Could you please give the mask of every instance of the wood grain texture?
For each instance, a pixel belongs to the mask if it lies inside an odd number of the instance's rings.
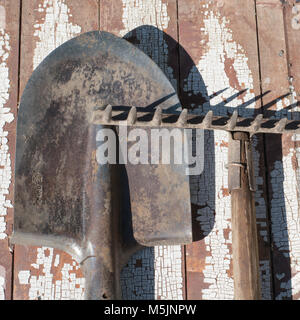
[[[288,60],[290,91],[291,94],[290,99],[293,112],[292,113],[292,118],[299,120],[300,118],[299,114],[300,108],[300,65],[299,54],[300,32],[299,27],[300,7],[298,1],[289,1],[284,12],[287,44]],[[295,190],[297,202],[295,208],[289,216],[288,221],[289,221],[287,229],[289,236],[291,275],[290,286],[292,289],[292,298],[296,300],[300,300],[300,283],[299,281],[300,277],[299,273],[300,269],[300,239],[299,234],[300,230],[299,215],[299,196],[300,198],[299,189],[300,182],[299,179],[299,155],[300,138],[297,134],[292,137],[294,143],[294,147],[293,156],[291,157],[294,176],[293,180],[296,182]],[[287,282],[287,287],[289,286],[289,282]]]
[[[11,289],[12,283],[11,279],[12,269],[12,251],[9,247],[9,237],[12,231],[13,217],[12,203],[13,199],[13,185],[15,145],[15,135],[18,93],[18,70],[19,48],[19,0],[13,2],[9,1],[0,1],[0,90],[1,91],[0,98],[0,178],[1,182],[0,191],[0,300],[7,299],[11,299]]]
[[[219,115],[232,114],[237,108],[239,115],[250,116],[258,112],[260,95],[258,53],[256,37],[255,7],[253,1],[245,1],[241,7],[238,1],[187,1],[179,0],[179,37],[182,48],[180,54],[180,86],[183,90],[184,104],[193,105],[197,113],[204,113],[210,110]],[[228,148],[228,134],[217,132],[205,132],[205,169],[201,176],[191,177],[193,189],[192,199],[196,229],[195,234],[196,242],[187,246],[187,295],[189,299],[230,299],[234,297],[232,265],[231,206],[226,168]],[[262,138],[258,136],[254,138],[253,150],[254,166],[257,190],[255,194],[255,200],[259,238],[260,267],[264,299],[269,299],[271,295],[270,260],[266,200],[264,196],[265,185],[263,149]]]
[[[292,256],[297,257],[297,244],[299,240],[297,229],[297,217],[299,213],[298,207],[298,200],[299,196],[297,188],[297,149],[292,135],[277,136],[273,135],[266,135],[265,139],[268,180],[269,199],[271,222],[272,250],[272,263],[274,287],[274,299],[290,299],[300,290],[297,281],[293,284],[293,275],[295,271],[290,267],[297,264],[297,258],[292,262]],[[262,98],[264,115],[277,118],[286,117],[293,118],[293,112],[288,112],[294,110],[290,84],[288,67],[289,63],[288,46],[289,40],[286,36],[285,27],[289,26],[285,20],[283,3],[279,1],[257,1],[258,36],[260,51],[261,80],[262,90],[271,92]]]
[[[252,163],[247,159],[247,155],[250,145],[250,138],[248,134],[244,132],[236,132],[229,135],[229,157],[228,170],[229,188],[231,196],[232,243],[232,256],[233,268],[234,290],[234,296],[235,300],[261,300],[261,286],[259,276],[259,266],[258,243],[256,220],[254,197],[254,192],[250,190],[250,178],[249,174]],[[247,166],[242,168],[233,164],[243,164]]]
[[[299,112],[300,90],[300,74],[299,76],[300,68],[300,61],[298,53],[299,51],[300,29],[300,6],[299,2],[294,0],[289,0],[284,8],[284,16],[285,28],[287,40],[288,64],[289,71],[290,89],[292,92],[292,101],[294,105],[295,103],[293,110]]]

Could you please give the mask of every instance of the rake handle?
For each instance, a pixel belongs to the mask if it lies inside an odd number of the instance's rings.
[[[249,135],[244,132],[238,132],[234,133],[230,133],[229,144],[229,165],[228,169],[229,179],[229,189],[231,194],[232,235],[233,265],[234,289],[234,295],[236,300],[256,300],[261,299],[259,268],[258,243],[256,221],[254,198],[254,192],[250,189],[251,169],[252,165],[246,155],[250,153],[250,144]]]

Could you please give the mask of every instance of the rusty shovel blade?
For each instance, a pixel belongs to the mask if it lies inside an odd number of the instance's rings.
[[[175,90],[158,66],[145,54],[125,40],[105,32],[93,31],[81,35],[63,44],[46,57],[33,73],[23,93],[19,109],[17,125],[17,141],[15,169],[14,229],[11,242],[20,244],[49,246],[64,250],[82,263],[86,279],[86,299],[121,298],[119,279],[120,268],[127,262],[130,255],[140,247],[137,242],[143,245],[172,244],[187,243],[192,241],[190,202],[188,177],[185,173],[185,165],[164,165],[100,164],[97,160],[97,136],[100,129],[112,127],[96,124],[92,121],[95,110],[109,104],[115,106],[136,106],[140,108],[146,108],[153,105],[166,109],[179,103]]]

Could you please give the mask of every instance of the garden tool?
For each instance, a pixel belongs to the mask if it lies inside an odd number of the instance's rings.
[[[236,111],[230,116],[216,116],[210,111],[205,115],[190,114],[187,107],[178,112],[169,112],[181,106],[176,92],[158,66],[147,56],[128,42],[106,32],[95,31],[83,34],[65,43],[52,52],[33,73],[23,93],[18,113],[15,173],[15,209],[13,243],[41,245],[59,248],[73,255],[82,266],[86,280],[85,299],[121,299],[120,271],[131,255],[142,246],[184,244],[192,242],[192,233],[189,182],[185,165],[124,164],[97,164],[97,133],[103,128],[137,127],[146,129],[161,128],[224,130],[229,132],[228,168],[229,190],[231,194],[233,269],[235,299],[260,299],[260,288],[257,231],[253,195],[255,187],[251,154],[251,136],[257,133],[297,133],[300,122],[285,119],[277,120],[266,119],[260,114],[253,118],[240,118]]]
[[[158,66],[146,55],[127,41],[106,32],[93,31],[81,35],[66,42],[49,54],[33,72],[23,92],[18,112],[15,169],[14,212],[14,227],[11,243],[54,247],[70,254],[79,262],[85,277],[85,299],[121,299],[120,271],[133,253],[145,246],[188,243],[192,241],[190,194],[188,177],[185,173],[185,165],[169,164],[142,165],[99,163],[97,155],[101,130],[112,127],[94,123],[93,118],[98,109],[109,104],[117,106],[135,105],[148,110],[157,106],[163,109],[179,106],[179,101],[176,92]]]

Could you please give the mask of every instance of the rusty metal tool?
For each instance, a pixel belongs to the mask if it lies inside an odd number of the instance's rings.
[[[152,115],[146,113],[141,110],[137,111],[136,107],[120,110],[109,105],[95,114],[94,122],[98,123],[115,125],[119,126],[124,125],[129,125],[128,118],[130,114],[135,114],[134,120],[130,119],[130,126],[149,127],[159,124],[160,127],[173,128],[182,128],[216,130],[224,130],[229,132],[228,169],[228,184],[231,197],[232,239],[233,261],[234,293],[236,300],[256,300],[261,298],[257,231],[254,199],[255,183],[252,160],[251,141],[253,134],[262,133],[284,134],[300,132],[300,121],[296,120],[289,120],[285,118],[279,119],[271,119],[263,118],[263,114],[259,114],[254,118],[241,118],[235,110],[231,116],[214,116],[212,110],[203,116],[192,114],[188,114],[188,109],[184,109],[176,114],[169,114],[164,112],[158,106]]]
[[[86,299],[121,298],[118,279],[121,267],[138,247],[136,241],[143,245],[175,244],[192,242],[190,204],[188,178],[185,174],[184,166],[164,165],[98,165],[96,159],[96,135],[99,128],[124,126],[146,128],[186,128],[216,130],[225,130],[229,132],[229,154],[228,169],[232,208],[232,235],[234,290],[236,299],[260,299],[258,248],[255,211],[253,196],[255,188],[251,155],[251,136],[257,133],[300,133],[300,121],[266,119],[259,115],[252,119],[239,117],[236,111],[229,117],[216,116],[210,111],[204,116],[189,114],[185,108],[180,112],[170,114],[165,111],[180,103],[172,86],[158,67],[146,56],[127,42],[105,32],[90,32],[68,41],[48,56],[34,72],[23,93],[18,116],[15,189],[15,225],[12,239],[14,243],[47,245],[62,249],[72,254],[82,263],[87,281]]]
[[[137,111],[135,107],[130,108],[126,111],[115,110],[109,105],[104,109],[95,114],[94,122],[103,124],[128,125],[130,115],[135,114],[134,118],[130,120],[130,125],[142,127],[155,126],[174,128],[194,128],[216,130],[225,130],[229,132],[229,156],[228,169],[229,189],[231,196],[233,265],[234,287],[235,299],[247,300],[251,299],[260,299],[261,295],[260,290],[258,246],[256,223],[255,209],[253,197],[255,186],[252,163],[250,137],[253,133],[264,132],[281,133],[289,130],[286,120],[276,122],[272,121],[271,127],[269,121],[262,118],[262,115],[258,115],[255,119],[249,119],[239,118],[236,110],[232,116],[226,117],[214,116],[211,110],[204,116],[188,114],[188,109],[183,109],[178,115],[163,113],[159,106],[152,115],[147,117],[144,111]],[[146,117],[149,121],[145,121]]]
[[[174,89],[158,66],[146,55],[127,41],[105,32],[95,31],[83,34],[61,45],[42,61],[30,78],[22,95],[18,113],[15,171],[14,228],[11,242],[26,245],[42,245],[61,249],[70,254],[80,263],[85,275],[85,299],[121,299],[120,271],[133,253],[145,245],[189,243],[192,239],[189,181],[183,165],[161,165],[101,164],[97,162],[98,134],[105,126],[92,122],[97,108],[108,104],[119,105],[137,105],[141,108],[159,106],[163,109],[180,104]]]

